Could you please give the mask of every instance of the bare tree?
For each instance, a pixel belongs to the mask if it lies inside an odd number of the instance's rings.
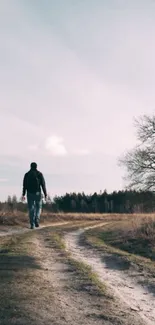
[[[126,168],[127,175],[126,179],[128,182],[128,187],[132,189],[139,190],[155,190],[155,115],[151,116],[144,115],[137,120],[135,120],[135,125],[137,133],[137,146],[130,151],[126,153],[123,157],[119,159],[119,164]]]

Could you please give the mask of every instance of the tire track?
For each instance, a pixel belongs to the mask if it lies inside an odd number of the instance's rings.
[[[41,227],[39,228],[33,229],[35,230],[31,230],[28,228],[18,227],[12,226],[14,227],[6,227],[5,230],[0,230],[0,237],[1,237],[17,234],[21,234],[31,231],[31,232],[34,231],[38,231],[43,228],[53,227],[57,226],[66,225],[70,223],[70,221],[66,221],[68,222],[58,222],[50,223],[45,225],[41,225]]]
[[[148,291],[148,289],[141,285],[137,284],[136,277],[134,279],[130,277],[130,274],[116,268],[114,263],[113,255],[109,255],[109,260],[111,257],[111,267],[107,268],[106,257],[102,253],[102,261],[101,257],[94,255],[94,252],[89,250],[83,246],[79,246],[79,240],[82,233],[86,230],[92,228],[91,226],[83,229],[69,233],[65,235],[66,250],[71,253],[71,256],[76,260],[84,262],[92,267],[92,270],[97,273],[101,281],[105,282],[111,289],[115,297],[119,298],[120,301],[124,304],[124,303],[132,310],[144,320],[147,325],[155,325],[155,298],[153,294]],[[96,225],[96,228],[102,226],[107,223],[101,223]],[[95,226],[92,227],[95,228]]]

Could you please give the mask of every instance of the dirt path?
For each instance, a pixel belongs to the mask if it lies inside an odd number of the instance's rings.
[[[68,325],[111,325],[140,325],[144,324],[139,317],[135,318],[134,312],[128,313],[127,308],[123,308],[109,298],[105,295],[100,295],[97,291],[93,291],[87,278],[86,278],[72,270],[71,266],[67,261],[65,252],[52,247],[50,241],[52,237],[47,228],[40,233],[37,231],[34,243],[35,249],[35,256],[39,261],[42,270],[45,270],[42,274],[42,281],[49,284],[48,285],[53,294],[53,299],[48,299],[49,292],[47,291],[47,301],[41,301],[41,307],[37,309],[41,310],[41,315],[39,314],[45,325],[51,324]],[[69,238],[73,235],[69,233]],[[47,313],[47,303],[49,312]],[[38,320],[37,324],[41,325]]]
[[[100,325],[104,324],[102,319],[97,319],[97,313],[100,314],[100,301],[94,297],[94,301],[92,298],[87,292],[78,292],[74,287],[72,281],[73,280],[75,285],[76,279],[72,280],[72,272],[70,273],[69,266],[65,263],[61,257],[62,253],[52,249],[49,243],[48,238],[45,232],[41,234],[38,233],[38,235],[34,242],[36,249],[36,257],[39,257],[41,267],[44,271],[42,275],[43,277],[42,279],[44,283],[48,283],[48,285],[53,294],[53,299],[48,300],[48,314],[47,311],[47,303],[42,301],[41,300],[41,304],[39,314],[44,324],[48,325],[49,324],[66,325],[66,324],[75,325],[81,325],[85,324],[89,325],[93,325],[95,324]],[[110,322],[106,322],[104,323],[110,325]]]
[[[107,260],[107,255],[102,255],[102,260],[100,256],[96,256],[93,251],[88,250],[86,247],[79,245],[80,235],[85,231],[81,229],[71,233],[66,234],[65,238],[66,246],[67,251],[69,251],[74,259],[84,262],[90,265],[94,271],[98,274],[101,280],[107,283],[107,284],[114,294],[115,297],[118,297],[121,302],[127,305],[130,309],[135,311],[144,321],[148,325],[155,325],[155,299],[154,295],[149,292],[145,287],[138,284],[135,277],[130,277],[129,271],[123,270],[116,265],[113,255],[109,255]],[[86,229],[91,228],[90,226]]]
[[[1,226],[0,229],[0,237],[12,235],[17,234],[22,234],[27,232],[30,231],[29,227],[23,227],[11,226],[13,227],[7,226]],[[50,227],[61,226],[69,224],[69,221],[63,221],[61,222],[46,223],[43,225],[41,225],[41,228],[37,228],[34,230],[39,230],[43,228]]]
[[[153,319],[154,315],[152,310],[153,306],[149,304],[150,294],[144,295],[145,302],[140,299],[140,294],[143,295],[143,291],[136,296],[135,295],[138,286],[132,289],[128,286],[138,285],[129,281],[129,278],[125,274],[118,270],[107,270],[106,263],[102,263],[100,258],[94,255],[94,253],[79,245],[80,234],[85,230],[81,228],[77,231],[71,232],[71,224],[75,225],[69,222],[58,222],[43,226],[38,230],[31,231],[28,229],[11,229],[3,235],[21,234],[21,241],[17,241],[7,254],[0,260],[0,288],[4,301],[2,300],[0,320],[0,324],[5,325],[40,325],[44,324],[49,325],[118,325],[134,325],[155,324]],[[84,276],[78,272],[70,263],[67,255],[65,251],[57,246],[53,235],[63,234],[65,230],[66,247],[72,254],[73,258],[79,262],[83,261],[92,266],[93,270],[99,275],[100,279],[107,283],[111,287],[116,297],[119,297],[121,302],[112,300],[106,294],[100,295],[97,289],[91,284],[86,275]],[[78,226],[87,229],[105,225],[106,223],[101,222],[96,225],[84,224]],[[137,306],[134,299],[138,299],[138,303],[149,309],[134,311]],[[131,301],[131,290],[133,293],[133,301]],[[126,300],[127,300],[131,308],[126,306]],[[22,235],[29,230],[29,234]],[[53,226],[61,226],[55,228]]]
[[[51,230],[51,226],[42,228],[38,231],[29,231],[29,234],[21,234],[21,241],[17,242],[17,246],[10,247],[9,253],[0,258],[0,286],[1,296],[5,299],[1,301],[0,320],[0,325],[40,325],[44,324],[49,325],[95,325],[106,325],[120,325],[118,310],[115,315],[108,309],[110,304],[105,297],[101,297],[96,293],[90,292],[90,287],[86,288],[88,281],[77,274],[68,261],[65,252],[57,247],[54,240],[52,240],[52,236],[57,235],[57,228]],[[107,315],[107,309],[109,314],[107,319],[103,318]],[[128,323],[127,321],[127,325],[134,324],[134,322]]]

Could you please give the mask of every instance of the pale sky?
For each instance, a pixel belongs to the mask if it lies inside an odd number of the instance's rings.
[[[151,0],[48,0],[0,0],[0,119],[0,199],[5,199],[8,194],[15,194],[19,197],[21,193],[24,173],[28,171],[31,161],[37,161],[39,170],[44,174],[46,180],[48,193],[52,195],[75,191],[83,191],[90,193],[106,189],[110,191],[122,189],[124,185],[122,178],[124,171],[117,166],[119,156],[136,144],[133,125],[133,117],[137,117],[142,114],[152,114],[154,110],[155,94],[154,88],[155,82],[155,1]]]

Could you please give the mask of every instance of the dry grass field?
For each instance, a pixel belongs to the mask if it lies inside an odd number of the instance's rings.
[[[96,324],[115,325],[133,325],[155,324],[155,280],[155,253],[154,249],[155,241],[155,215],[83,214],[53,214],[43,213],[41,219],[41,228],[29,231],[28,214],[14,213],[0,213],[0,290],[1,294],[0,303],[0,325],[35,325],[50,324],[61,325],[67,324],[74,325],[85,324],[92,325]]]

